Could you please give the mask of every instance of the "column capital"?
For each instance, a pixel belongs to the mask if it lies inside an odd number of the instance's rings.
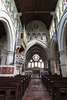
[[[49,13],[54,17],[52,18],[57,18],[56,13],[54,12]]]
[[[22,13],[20,12],[16,14],[16,18],[19,19],[20,17],[21,15],[22,17]]]

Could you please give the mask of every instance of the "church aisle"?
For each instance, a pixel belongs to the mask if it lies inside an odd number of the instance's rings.
[[[25,94],[23,99],[21,100],[51,100],[51,98],[48,93],[46,89],[41,80],[42,79],[31,79],[31,82]]]

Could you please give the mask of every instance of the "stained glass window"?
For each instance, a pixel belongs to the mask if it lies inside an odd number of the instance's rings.
[[[38,54],[34,54],[30,60],[28,64],[28,68],[38,67],[39,68],[44,68],[44,63],[40,56]]]
[[[34,62],[35,61],[38,61],[40,57],[39,55],[35,54],[33,57]]]

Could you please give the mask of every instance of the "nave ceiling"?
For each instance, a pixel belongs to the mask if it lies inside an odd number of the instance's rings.
[[[21,19],[22,25],[24,22],[26,26],[30,21],[35,20],[40,20],[41,21],[46,25],[47,29],[49,29],[52,18],[52,15],[50,13],[55,11],[56,5],[58,0],[15,0],[16,5],[19,13],[20,11],[22,14]]]

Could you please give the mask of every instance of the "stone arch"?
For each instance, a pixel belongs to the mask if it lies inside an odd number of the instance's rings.
[[[44,63],[45,64],[47,61],[48,63],[48,54],[46,49],[42,44],[37,41],[34,42],[36,43],[33,42],[34,40],[32,42],[33,43],[35,43],[33,44],[27,49],[26,54],[26,67],[27,67],[30,60],[32,59],[33,55],[37,54],[37,56],[38,54]],[[29,43],[28,46],[30,45]],[[46,66],[44,66],[44,67],[45,67]]]
[[[0,20],[3,24],[6,31],[7,43],[7,54],[8,52],[7,60],[7,64],[8,64],[12,63],[13,59],[14,48],[15,40],[15,33],[14,35],[15,31],[14,30],[12,21],[9,15],[4,11],[0,11]]]
[[[27,47],[25,51],[25,55],[27,51],[29,50],[33,45],[37,44],[40,45],[41,47],[43,47],[44,50],[46,50],[46,53],[48,54],[48,48],[47,47],[48,46],[46,43],[43,43],[44,42],[38,41],[38,40],[33,40],[31,41],[27,44]],[[47,55],[47,56],[49,56]]]
[[[55,73],[59,75],[60,73],[59,74],[59,69],[58,56],[57,47],[58,49],[57,44],[57,43],[55,39],[52,39],[50,47],[50,56],[49,60],[50,58],[51,70],[52,74],[56,74]]]
[[[28,57],[32,57],[34,54],[38,54],[41,58],[42,56],[42,59],[45,65],[45,63],[48,63],[48,50],[47,45],[37,40],[34,40],[30,41],[27,45],[27,47],[25,51],[26,59],[26,64],[25,62],[26,65],[24,66],[27,66],[29,62],[29,60],[32,59]],[[45,67],[45,66],[44,65],[44,67]]]
[[[67,32],[66,34],[67,30],[67,11],[63,16],[61,20],[58,34],[58,38],[59,48],[61,60],[61,64],[62,74],[63,76],[67,76],[67,59],[66,48],[67,44],[66,46],[67,36]]]

